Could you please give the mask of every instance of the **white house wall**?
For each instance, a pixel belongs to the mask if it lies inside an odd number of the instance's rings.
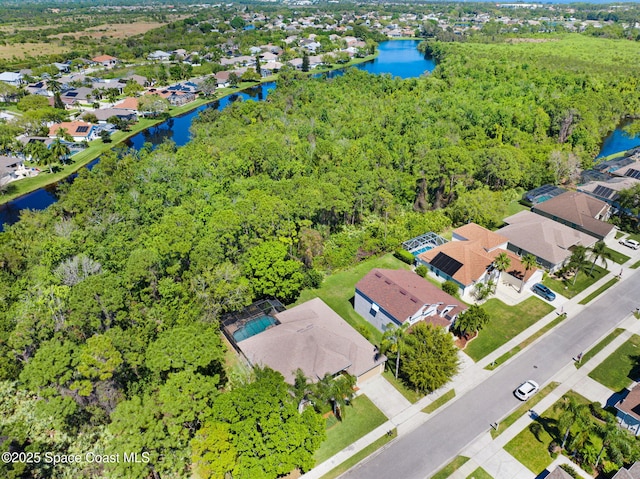
[[[354,308],[357,313],[382,332],[386,331],[388,324],[390,323],[399,324],[395,321],[381,307],[374,317],[371,313],[371,310],[373,302],[356,290],[354,300]]]

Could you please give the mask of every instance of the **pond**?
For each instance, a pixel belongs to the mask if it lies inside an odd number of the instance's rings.
[[[624,129],[631,124],[633,120],[625,120],[612,132],[603,140],[600,152],[597,158],[606,156],[623,151],[626,151],[634,148],[640,146],[640,133],[633,135],[629,135]]]

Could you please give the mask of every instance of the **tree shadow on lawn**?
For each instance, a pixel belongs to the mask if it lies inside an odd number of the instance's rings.
[[[551,436],[552,440],[557,440],[559,433],[556,419],[549,418],[541,416],[539,416],[530,424],[529,429],[534,436],[538,442],[543,443],[541,436],[543,430]]]
[[[633,366],[628,375],[626,376],[630,379],[635,382],[639,380],[640,378],[640,355],[636,355],[634,356],[630,356],[630,360],[632,361]]]

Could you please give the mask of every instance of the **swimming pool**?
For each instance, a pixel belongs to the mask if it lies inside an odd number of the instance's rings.
[[[434,248],[434,246],[432,245],[428,245],[416,250],[415,250],[411,252],[414,256],[417,256],[421,254]]]
[[[233,337],[237,343],[262,332],[272,325],[278,324],[276,319],[270,316],[265,315],[248,321],[245,325],[233,333]]]

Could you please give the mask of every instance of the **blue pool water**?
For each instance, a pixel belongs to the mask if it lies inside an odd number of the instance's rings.
[[[233,333],[233,337],[237,343],[262,332],[270,326],[277,324],[276,319],[270,316],[262,316],[249,321],[242,327]]]
[[[415,256],[417,256],[423,253],[432,249],[433,249],[433,246],[431,245],[427,245],[429,246],[425,246],[417,250],[411,252]]]

